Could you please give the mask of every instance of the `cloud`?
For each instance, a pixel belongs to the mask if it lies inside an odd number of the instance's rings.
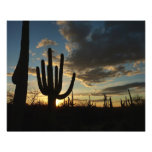
[[[36,47],[37,48],[46,47],[44,46],[53,45],[57,45],[57,42],[53,41],[54,40],[49,40],[46,38],[44,39],[42,39],[38,44]]]
[[[32,50],[29,50],[29,53],[33,56],[37,55],[36,54],[35,52],[32,52]]]
[[[126,70],[124,66],[120,65],[119,66],[111,67],[113,66],[107,67],[98,67],[90,69],[83,71],[81,71],[77,72],[77,74],[76,78],[82,82],[82,84],[86,86],[87,87],[91,86],[98,83],[105,83],[111,81],[115,78],[117,78],[125,75],[128,76],[133,76],[137,74],[141,74],[142,73],[139,69],[133,70]],[[70,76],[72,76],[72,71],[65,69],[65,75]]]
[[[8,72],[7,75],[9,77],[11,77],[13,74],[13,72]]]
[[[36,58],[37,61],[38,59],[38,61],[42,59],[38,58],[40,57]]]
[[[57,60],[57,55],[54,54],[57,54],[57,51],[53,49],[52,50],[52,58],[55,60]],[[48,50],[44,49],[42,55],[43,57],[48,58]]]
[[[130,83],[123,85],[111,87],[108,87],[102,90],[98,90],[97,92],[93,93],[92,94],[92,95],[97,96],[102,96],[104,93],[110,95],[120,95],[125,93],[126,94],[128,89],[134,89],[132,88],[136,89],[137,92],[137,89],[141,89],[145,88],[145,82],[136,82],[134,83]]]
[[[136,70],[129,69],[124,65],[127,63],[133,63],[131,64],[137,63],[142,60],[143,62],[145,59],[145,21],[115,21],[109,22],[111,21],[101,22],[81,22],[83,21],[75,22],[74,21],[68,22],[64,21],[62,22],[57,22],[60,28],[59,30],[60,32],[68,42],[65,45],[66,48],[70,53],[66,60],[67,64],[66,66],[70,69],[74,69],[77,74],[78,72],[77,78],[81,79],[84,83],[89,84],[103,82],[107,79],[112,77],[116,77],[120,73],[121,76],[125,75],[130,76],[141,73],[140,69]],[[122,66],[122,64],[123,69],[117,68]],[[70,47],[75,46],[77,47]]]
[[[36,76],[36,68],[32,67],[29,67],[28,70],[28,74],[31,75]],[[12,76],[14,72],[9,72],[8,71],[7,76],[12,77]]]
[[[34,76],[36,76],[36,68],[32,67],[29,67],[28,70],[28,74]]]

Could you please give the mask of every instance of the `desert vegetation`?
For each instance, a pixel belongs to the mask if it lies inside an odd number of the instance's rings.
[[[61,94],[63,79],[63,74],[64,56],[65,55],[61,54],[60,61],[60,69],[58,69],[58,66],[55,66],[55,77],[53,77],[52,49],[50,47],[48,50],[48,55],[47,76],[45,69],[45,61],[41,59],[41,74],[40,72],[40,68],[36,67],[37,82],[38,84],[39,90],[34,91],[30,92],[30,96],[27,95],[28,77],[29,51],[29,21],[24,21],[22,25],[22,32],[21,45],[20,56],[12,78],[12,82],[16,85],[15,92],[13,95],[9,90],[7,94],[10,102],[7,105],[7,130],[10,131],[145,131],[145,101],[142,97],[136,96],[137,97],[132,97],[130,89],[126,90],[126,94],[128,94],[129,98],[125,97],[125,100],[120,99],[120,107],[114,107],[113,104],[112,95],[108,96],[109,95],[103,93],[103,107],[97,107],[91,100],[90,94],[86,106],[79,106],[75,103],[74,90],[73,88],[76,76],[76,73],[73,73],[72,79],[69,87],[65,93]],[[44,103],[37,98],[40,92],[44,95],[48,97],[48,104],[42,104]],[[56,99],[64,100],[60,107],[56,107]],[[30,104],[25,103],[28,99]]]

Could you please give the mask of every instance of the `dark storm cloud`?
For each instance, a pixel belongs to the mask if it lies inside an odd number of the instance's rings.
[[[103,93],[111,95],[114,94],[114,95],[119,94],[127,93],[127,90],[131,88],[133,88],[140,89],[145,88],[145,82],[134,82],[136,83],[131,83],[119,86],[110,87],[106,88],[101,91],[91,94],[93,95],[97,95],[95,96],[99,95],[98,96],[105,94]]]
[[[72,51],[67,58],[67,62],[69,62],[68,67],[80,72],[82,71],[87,73],[78,77],[83,80],[85,76],[86,82],[93,82],[92,77],[92,73],[87,70],[91,70],[96,72],[97,67],[102,69],[105,66],[119,66],[117,65],[128,63],[128,62],[133,63],[137,61],[143,61],[145,58],[145,21],[107,21],[105,22],[96,22],[93,26],[93,22],[60,22],[56,23],[60,26],[60,32],[67,40],[71,47]],[[104,80],[95,75],[93,76],[96,77],[96,82],[101,82]],[[109,74],[106,71],[106,75],[113,75],[109,71]],[[103,74],[103,69],[97,74]]]

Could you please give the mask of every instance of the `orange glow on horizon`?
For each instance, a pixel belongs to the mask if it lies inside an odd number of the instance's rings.
[[[56,99],[56,106],[60,106],[63,102],[63,100],[60,100]]]

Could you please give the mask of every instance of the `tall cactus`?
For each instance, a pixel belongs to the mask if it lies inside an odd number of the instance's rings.
[[[126,96],[125,97],[125,106],[127,107],[128,106],[127,102],[128,100]]]
[[[72,97],[71,102],[71,106],[73,107],[74,106],[73,97],[73,90],[72,92],[72,96],[71,99]]]
[[[129,96],[130,98],[130,102],[132,106],[133,102],[131,94],[129,89],[128,90]]]
[[[107,107],[107,97],[105,93],[104,96],[104,107]]]
[[[110,96],[109,102],[110,100],[110,108],[113,108],[112,100]]]
[[[14,104],[18,106],[23,106],[26,102],[27,89],[28,79],[28,72],[29,56],[29,21],[23,21],[22,26],[22,30],[21,47],[19,60],[13,75],[12,77],[12,81],[16,86],[14,97]]]
[[[65,55],[61,54],[60,65],[60,70],[58,74],[58,66],[55,66],[55,82],[53,82],[53,74],[52,57],[52,51],[50,47],[48,50],[48,58],[47,75],[47,81],[46,81],[45,64],[44,60],[41,60],[41,65],[42,79],[41,79],[39,67],[36,67],[37,79],[39,88],[43,95],[47,95],[48,97],[48,108],[54,110],[56,106],[56,99],[63,99],[67,97],[71,92],[72,91],[75,79],[75,75],[76,75],[74,72],[72,78],[71,83],[68,89],[65,93],[60,95],[59,93],[61,92],[62,87],[63,69],[64,60],[64,56]],[[59,79],[58,77],[59,74]]]
[[[121,98],[120,101],[121,107],[123,107],[123,103]]]
[[[71,101],[70,104],[72,108],[74,106],[73,97],[73,92],[72,90],[71,99]]]
[[[64,97],[64,102],[63,106],[66,106],[65,98]]]
[[[13,102],[14,106],[13,108],[11,122],[10,121],[11,129],[12,130],[20,131],[22,130],[22,126],[24,111],[24,106],[26,102],[27,91],[28,77],[28,73],[29,55],[29,21],[23,21],[22,26],[22,32],[21,43],[21,47],[19,59],[16,68],[12,77],[12,82],[16,85]]]
[[[70,98],[68,96],[68,108],[70,104]]]

